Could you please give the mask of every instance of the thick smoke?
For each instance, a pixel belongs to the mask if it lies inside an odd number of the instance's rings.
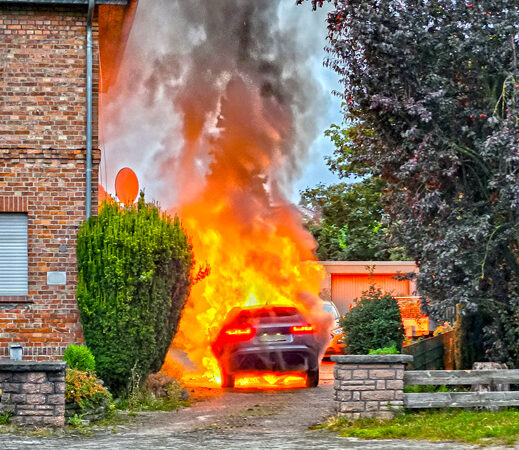
[[[306,160],[309,145],[315,137],[325,93],[313,77],[312,64],[319,64],[322,40],[316,39],[313,30],[318,29],[320,17],[308,8],[297,8],[292,0],[140,0],[132,32],[118,82],[102,100],[102,117],[104,144],[104,168],[100,173],[109,187],[118,168],[128,166],[135,170],[150,199],[158,200],[162,207],[179,214],[191,238],[196,260],[210,268],[210,275],[192,287],[172,346],[184,351],[202,372],[217,375],[211,345],[227,315],[235,307],[269,304],[293,305],[310,316],[324,345],[330,323],[318,299],[322,275],[322,268],[312,261],[313,238],[301,227],[299,216],[285,198],[286,191]]]
[[[100,179],[111,192],[115,175],[120,168],[128,166],[135,170],[148,197],[157,200],[166,208],[187,203],[200,193],[210,178],[227,179],[229,186],[244,184],[259,204],[283,202],[283,196],[305,162],[309,145],[315,137],[326,93],[312,77],[312,64],[319,64],[323,43],[314,30],[322,29],[323,14],[312,13],[309,8],[297,8],[291,0],[140,0],[118,81],[102,99],[101,112],[103,158]],[[244,212],[250,205],[250,195],[241,202]]]

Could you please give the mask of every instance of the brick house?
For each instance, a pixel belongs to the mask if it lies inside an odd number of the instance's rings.
[[[77,270],[76,257],[76,236],[79,226],[90,213],[97,211],[97,184],[100,156],[97,127],[98,93],[109,86],[116,75],[117,62],[123,52],[125,39],[135,12],[136,0],[0,0],[0,358],[9,357],[9,345],[18,344],[23,347],[24,359],[59,359],[69,344],[81,342],[83,338],[75,296]],[[87,38],[89,32],[91,37],[91,75],[88,75]],[[91,96],[87,94],[88,79],[92,82]],[[92,107],[86,107],[90,96]],[[91,163],[91,176],[86,175]]]

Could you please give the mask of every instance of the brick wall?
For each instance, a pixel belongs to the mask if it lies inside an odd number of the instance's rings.
[[[82,340],[75,294],[77,268],[75,254],[77,229],[85,217],[86,35],[86,7],[78,7],[1,5],[0,10],[0,196],[0,212],[26,212],[28,216],[28,254],[29,260],[28,297],[0,297],[0,358],[7,356],[9,343],[21,343],[28,359],[58,359],[68,345]],[[94,95],[94,109],[93,213],[96,207],[99,154],[97,147],[97,95]],[[47,286],[47,271],[67,272],[67,286]],[[98,86],[97,27],[94,23],[94,94]]]
[[[1,5],[0,10],[0,95],[2,102],[0,113],[0,148],[22,148],[85,149],[86,89],[86,7],[21,7]],[[93,30],[94,44],[94,92],[98,92],[98,73],[97,26],[94,22]],[[97,95],[94,99],[94,147],[97,147]]]

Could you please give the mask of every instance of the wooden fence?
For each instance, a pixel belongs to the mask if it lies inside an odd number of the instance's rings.
[[[404,385],[484,385],[486,392],[446,392],[424,393],[404,393],[404,407],[411,408],[471,407],[484,407],[519,406],[519,391],[510,391],[509,384],[519,384],[519,370],[497,369],[499,370],[448,370],[428,371],[413,370],[404,372]]]
[[[413,355],[413,362],[409,364],[409,369],[420,370],[428,370],[453,369],[454,359],[454,330],[431,338],[422,340],[402,348],[402,354]]]

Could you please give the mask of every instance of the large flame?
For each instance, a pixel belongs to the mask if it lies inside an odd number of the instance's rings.
[[[323,341],[328,335],[329,320],[318,297],[323,273],[313,254],[314,241],[301,225],[298,212],[283,196],[281,188],[297,178],[309,154],[309,144],[316,136],[320,114],[324,113],[324,92],[313,77],[314,57],[325,44],[309,32],[319,21],[317,15],[273,0],[211,0],[211,8],[205,0],[140,0],[117,79],[105,84],[107,57],[102,60],[103,85],[106,91],[101,98],[101,135],[106,146],[100,176],[111,186],[115,169],[128,166],[135,170],[148,195],[180,216],[192,242],[197,265],[192,277],[196,280],[182,315],[178,331],[163,368],[178,377],[177,360],[192,370],[191,377],[216,383],[219,376],[218,365],[209,347],[229,311],[236,306],[273,304],[296,306],[316,328]],[[292,386],[297,374],[249,374],[245,381],[236,379],[243,386],[275,385]],[[108,41],[101,48],[110,48]]]
[[[329,320],[318,297],[324,270],[315,260],[312,251],[314,244],[310,236],[301,228],[298,211],[278,195],[275,204],[266,174],[279,163],[275,149],[277,123],[275,127],[264,121],[265,100],[243,81],[229,83],[221,110],[220,133],[212,143],[212,161],[203,187],[193,200],[179,206],[176,212],[180,213],[185,227],[191,236],[195,258],[206,270],[206,276],[194,285],[183,313],[172,347],[184,351],[197,368],[186,375],[192,380],[220,383],[218,364],[211,352],[211,343],[216,337],[229,311],[235,307],[267,305],[295,306],[315,325],[321,337],[328,334]],[[281,374],[250,374],[237,380],[237,386],[246,387],[279,385],[293,388],[295,380],[304,380],[302,376]],[[167,371],[171,358],[163,368]]]

